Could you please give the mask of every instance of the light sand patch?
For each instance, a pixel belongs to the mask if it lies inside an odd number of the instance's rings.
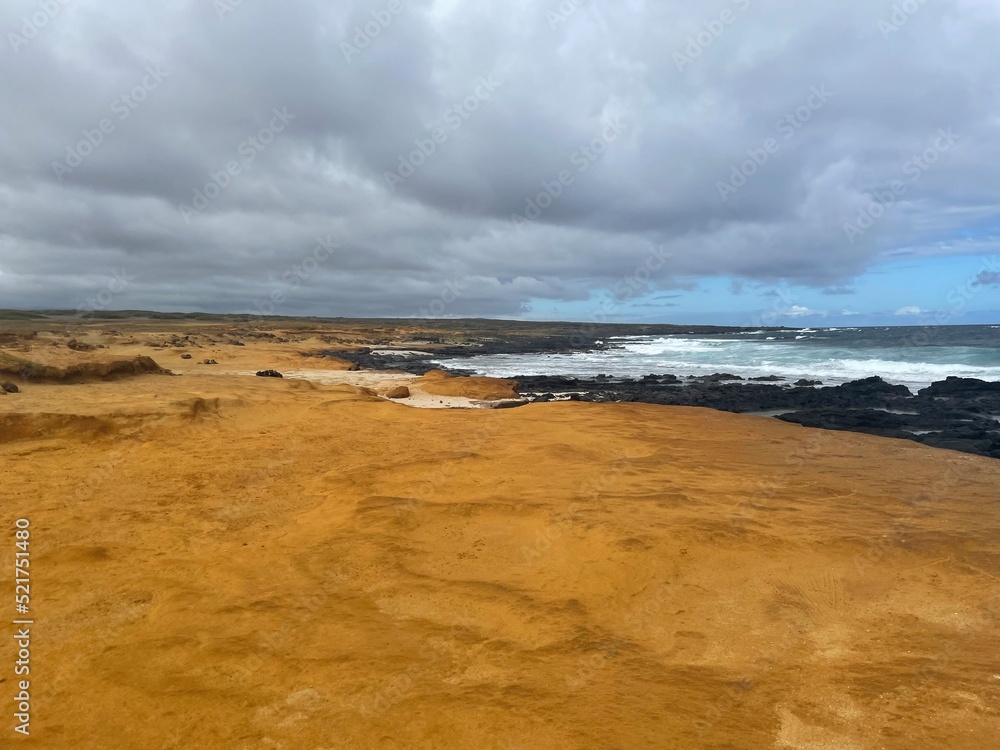
[[[399,372],[363,370],[351,371],[291,370],[282,373],[285,378],[305,380],[319,384],[338,385],[349,385],[367,388],[381,396],[396,386],[405,385],[410,389],[409,398],[391,399],[395,403],[417,408],[438,409],[469,409],[500,408],[527,403],[520,399],[501,399],[494,401],[485,401],[479,398],[450,395],[441,395],[429,393],[423,388],[421,378],[415,375]],[[253,372],[238,372],[239,375],[253,375]],[[454,378],[459,382],[465,378]]]

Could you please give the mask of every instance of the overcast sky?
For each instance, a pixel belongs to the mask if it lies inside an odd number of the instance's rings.
[[[116,0],[3,0],[0,87],[0,307],[190,310],[369,316],[468,316],[787,324],[1000,322],[1000,0],[688,0],[442,1],[166,0],[155,7]]]

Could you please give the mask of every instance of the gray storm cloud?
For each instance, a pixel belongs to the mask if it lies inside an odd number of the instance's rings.
[[[992,0],[790,2],[786,0],[492,2],[398,0],[334,3],[209,1],[169,2],[153,8],[109,0],[16,0],[3,5],[0,68],[0,307],[116,307],[276,313],[346,315],[519,315],[534,301],[583,300],[595,289],[611,290],[655,252],[669,259],[648,290],[688,289],[693,277],[718,275],[843,290],[852,277],[887,256],[982,252],[982,239],[959,232],[996,222],[1000,197],[995,165],[1000,163],[1000,4]]]

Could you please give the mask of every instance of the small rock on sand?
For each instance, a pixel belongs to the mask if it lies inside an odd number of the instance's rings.
[[[396,386],[386,392],[385,397],[392,399],[401,399],[410,397],[410,389],[406,386]]]
[[[279,372],[270,368],[269,370],[265,370],[256,372],[256,376],[260,377],[283,378],[283,375]]]
[[[19,393],[19,387],[13,383],[9,382],[0,383],[0,389],[5,393]]]

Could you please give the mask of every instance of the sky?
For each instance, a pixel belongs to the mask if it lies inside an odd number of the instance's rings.
[[[647,2],[643,0],[379,0],[327,3],[304,0],[166,0],[153,7],[116,0],[2,0],[0,21],[0,308],[139,309],[317,316],[486,317],[555,320],[814,326],[1000,324],[1000,0],[699,0]]]

